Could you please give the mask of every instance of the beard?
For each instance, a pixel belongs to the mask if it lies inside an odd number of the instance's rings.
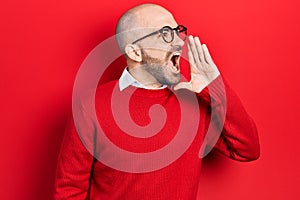
[[[167,64],[169,60],[172,53],[173,52],[167,52],[167,53],[164,60],[152,57],[149,55],[142,49],[142,64],[144,69],[154,77],[155,77],[157,81],[163,85],[167,85],[170,86],[179,83],[180,79],[180,73],[175,73],[170,70],[170,68]]]

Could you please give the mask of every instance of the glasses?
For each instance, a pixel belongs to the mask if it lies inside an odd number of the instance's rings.
[[[187,29],[186,27],[182,25],[178,25],[176,28],[172,28],[169,26],[165,26],[162,28],[143,37],[138,39],[131,43],[134,44],[146,38],[159,33],[162,37],[165,42],[167,43],[171,43],[174,39],[174,31],[180,39],[184,41],[186,39],[187,35]]]

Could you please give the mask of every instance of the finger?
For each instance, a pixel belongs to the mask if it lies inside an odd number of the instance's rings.
[[[187,51],[188,55],[188,59],[190,63],[191,64],[195,64],[195,62],[194,58],[192,54],[190,45],[189,44],[187,45],[188,49],[188,53]]]
[[[195,43],[198,54],[200,58],[200,60],[201,62],[205,62],[203,50],[199,37],[195,37]]]
[[[213,61],[210,54],[208,49],[206,45],[206,44],[201,45],[203,46],[203,48],[205,59],[208,64],[212,64],[213,62]]]
[[[194,39],[192,35],[189,36],[189,41],[190,49],[194,58],[195,62],[197,65],[197,66],[201,65],[201,64],[198,53],[197,52],[197,51]]]
[[[192,53],[191,50],[191,48],[189,44],[187,45],[188,47],[188,52],[187,52],[189,64],[190,66],[190,70],[193,71],[196,69],[197,69],[196,63]]]
[[[176,90],[183,89],[187,89],[192,90],[192,88],[190,82],[179,82],[181,83],[176,84],[173,89]]]

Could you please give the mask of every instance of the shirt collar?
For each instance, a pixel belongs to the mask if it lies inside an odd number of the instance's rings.
[[[146,88],[143,84],[139,82],[128,72],[127,67],[126,67],[123,72],[119,80],[119,85],[120,91],[121,91],[130,86],[134,86],[134,87],[147,89],[149,88]],[[167,87],[167,85],[163,85],[162,87],[156,89],[163,89]]]

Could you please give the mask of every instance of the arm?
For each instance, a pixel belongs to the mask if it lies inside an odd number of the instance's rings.
[[[256,125],[252,119],[247,113],[240,100],[233,90],[229,87],[226,81],[223,82],[226,95],[226,112],[224,109],[224,93],[220,90],[222,82],[222,78],[219,76],[210,84],[210,88],[209,93],[207,89],[198,94],[198,97],[215,107],[217,115],[213,123],[216,123],[216,126],[219,126],[218,122],[223,120],[220,117],[225,116],[224,126],[223,126],[221,135],[213,148],[221,153],[235,160],[242,161],[250,161],[255,160],[259,157],[260,153],[259,141],[258,136]]]
[[[217,124],[222,121],[220,117],[225,116],[225,120],[221,135],[214,148],[231,158],[240,161],[249,161],[257,159],[260,153],[257,130],[253,120],[248,115],[237,96],[230,88],[226,82],[224,83],[225,95],[222,89],[222,80],[218,68],[214,63],[205,44],[201,45],[199,38],[190,36],[189,38],[188,51],[188,56],[191,72],[191,80],[188,82],[182,82],[175,86],[174,89],[187,89],[197,93],[198,97],[208,103],[211,103],[211,106],[216,109],[217,114],[216,118],[213,122],[217,126],[221,126]],[[223,102],[226,94],[226,110]],[[210,89],[208,93],[207,85]]]
[[[82,143],[77,132],[75,127],[73,118],[72,117],[67,126],[64,136],[59,156],[56,175],[55,179],[55,183],[54,200],[80,200],[87,199],[89,186],[90,177],[91,169],[93,161],[93,157],[88,151]]]

